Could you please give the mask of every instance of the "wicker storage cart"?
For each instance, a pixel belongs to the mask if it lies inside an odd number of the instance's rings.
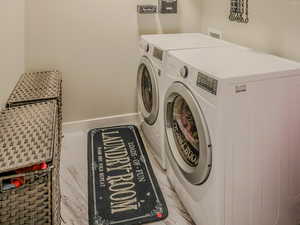
[[[58,71],[46,71],[42,72],[30,73],[23,74],[13,91],[7,103],[7,108],[0,113],[0,224],[15,225],[57,225],[61,224],[60,213],[60,191],[59,176],[62,129],[61,130],[62,118],[62,86],[61,73]],[[6,190],[4,184],[9,180],[22,177],[24,184],[17,188]],[[38,165],[45,162],[48,166],[47,169],[21,172],[15,173],[20,169]]]

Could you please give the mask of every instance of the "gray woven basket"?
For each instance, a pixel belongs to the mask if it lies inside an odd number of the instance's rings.
[[[27,73],[22,74],[22,75],[10,96],[7,102],[7,107],[9,108],[24,105],[45,101],[52,100],[57,100],[57,105],[58,121],[59,143],[61,143],[62,131],[62,104],[63,106],[62,99],[62,75],[60,71],[56,70],[50,70],[46,71],[42,71]]]
[[[1,184],[5,179],[10,179],[18,177],[23,177],[25,181],[25,184],[19,188],[6,191],[0,193],[0,224],[11,225],[57,225],[51,221],[54,221],[52,213],[52,183],[51,177],[53,172],[51,168],[47,169],[48,170],[37,171],[25,174],[20,174],[12,176],[1,177],[0,180]]]
[[[7,102],[8,107],[31,103],[33,102],[52,99],[57,99],[61,97],[61,73],[55,69],[50,71],[45,71],[29,73],[26,73],[22,75],[10,96]]]
[[[61,121],[58,108],[60,104],[58,100],[51,100],[32,104],[16,106],[6,109],[0,113],[0,224],[15,225],[56,225],[60,224],[60,199],[59,176],[60,153],[61,143]],[[26,182],[20,187],[15,189],[5,190],[3,188],[4,181],[15,177],[22,177]],[[42,162],[47,162],[49,166],[47,170],[35,171],[28,172],[24,174],[14,174],[14,171],[20,168],[25,168],[34,165],[40,164]]]

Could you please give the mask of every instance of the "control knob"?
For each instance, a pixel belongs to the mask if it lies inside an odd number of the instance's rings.
[[[147,52],[148,53],[150,49],[150,48],[149,44],[145,44],[144,47],[145,52]]]
[[[188,70],[187,66],[185,66],[180,69],[180,74],[182,78],[187,78],[188,76],[189,71]]]

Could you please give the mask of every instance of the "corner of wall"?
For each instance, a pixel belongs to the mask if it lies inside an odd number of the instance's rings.
[[[0,60],[1,58],[0,66],[0,91],[0,106],[5,104],[10,93],[14,87],[21,74],[24,73],[25,67],[25,62],[24,60],[25,56],[24,49],[25,45],[24,40],[25,36],[24,15],[25,14],[24,1],[18,1],[4,0],[1,2],[0,15],[1,39],[0,48],[5,50],[0,52]]]

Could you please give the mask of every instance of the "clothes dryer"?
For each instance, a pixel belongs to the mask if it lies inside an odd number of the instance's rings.
[[[249,50],[234,48],[214,48],[174,51],[168,52],[168,60],[166,68],[166,79],[164,84],[167,89],[164,102],[165,134],[165,147],[167,154],[167,173],[170,181],[197,225],[293,225],[300,224],[300,99],[300,64],[274,56]]]

